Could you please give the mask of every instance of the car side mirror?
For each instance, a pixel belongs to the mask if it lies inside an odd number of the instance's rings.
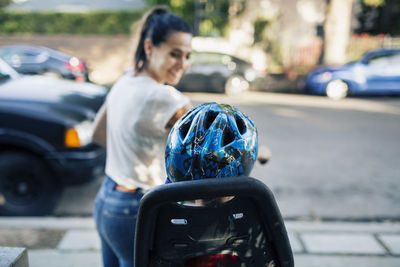
[[[10,79],[11,76],[8,74],[6,74],[0,73],[0,80],[1,82],[6,80]]]

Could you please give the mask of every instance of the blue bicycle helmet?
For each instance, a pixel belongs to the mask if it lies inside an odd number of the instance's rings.
[[[241,176],[248,176],[254,165],[257,156],[258,148],[257,131],[253,122],[243,113],[235,107],[225,104],[220,104],[212,102],[202,104],[192,109],[180,119],[176,122],[169,135],[165,153],[166,169],[169,182],[173,182],[211,178],[217,178]]]

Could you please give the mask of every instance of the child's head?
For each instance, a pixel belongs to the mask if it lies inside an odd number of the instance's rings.
[[[243,113],[235,107],[230,105],[214,103],[204,103],[194,108],[176,122],[169,135],[165,155],[167,174],[169,181],[173,182],[189,180],[195,180],[207,178],[217,178],[241,176],[249,176],[257,157],[258,146],[257,131],[253,122]]]

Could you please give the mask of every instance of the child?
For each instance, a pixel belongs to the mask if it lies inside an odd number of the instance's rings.
[[[165,156],[167,175],[167,179],[166,183],[211,178],[218,178],[242,176],[249,176],[257,157],[258,147],[257,131],[253,122],[243,113],[235,107],[226,104],[210,103],[204,103],[192,109],[179,120],[177,122],[172,129],[168,138]]]

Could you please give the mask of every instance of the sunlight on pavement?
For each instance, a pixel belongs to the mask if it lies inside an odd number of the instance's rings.
[[[271,111],[271,112],[275,114],[275,115],[292,118],[303,118],[307,116],[307,114],[303,112],[291,109],[283,108],[276,108]]]
[[[400,106],[398,107],[385,103],[369,100],[350,98],[339,100],[332,100],[325,97],[317,96],[272,93],[260,92],[249,92],[235,96],[228,96],[220,94],[192,93],[185,93],[192,101],[207,102],[212,101],[234,105],[241,104],[272,104],[276,105],[299,106],[323,108],[354,110],[367,112],[384,113],[398,115],[400,115]],[[303,116],[300,114],[289,114],[292,116]],[[290,116],[287,113],[286,116]]]

